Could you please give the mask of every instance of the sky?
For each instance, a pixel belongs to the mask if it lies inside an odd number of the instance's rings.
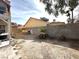
[[[45,13],[44,7],[45,7],[41,2],[40,4],[39,0],[11,0],[11,18],[12,22],[17,22],[15,23],[24,25],[30,17],[38,18],[43,17],[45,17],[51,20],[48,21],[52,22],[54,18],[55,19],[55,17],[53,15],[49,15],[46,11]],[[66,22],[67,18],[65,15],[59,15],[57,19],[56,17],[57,22],[58,21],[65,22]],[[76,13],[75,12],[75,14],[76,14]]]

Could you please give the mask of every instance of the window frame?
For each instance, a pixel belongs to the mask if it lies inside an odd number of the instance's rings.
[[[0,6],[0,14],[4,14],[6,10],[6,8],[2,6]]]

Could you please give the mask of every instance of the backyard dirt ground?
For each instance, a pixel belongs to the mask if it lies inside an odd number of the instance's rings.
[[[79,59],[79,41],[69,41],[63,42],[65,41],[60,41],[53,39],[48,40],[50,39],[44,39],[46,40],[42,39],[44,40],[37,39],[32,35],[30,35],[25,38],[27,39],[13,39],[11,42],[11,44],[5,47],[0,48],[0,59]]]

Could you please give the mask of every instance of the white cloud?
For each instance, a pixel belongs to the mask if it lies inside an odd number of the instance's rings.
[[[44,8],[45,8],[45,5],[44,4],[39,2],[39,0],[34,0],[37,6],[37,7],[41,12],[37,17],[39,16],[44,17],[46,17],[50,19],[49,21],[52,22],[54,18],[55,19],[58,21],[65,22],[67,23],[66,19],[68,18],[64,15],[60,15],[56,18],[54,15],[50,15],[46,12]]]
[[[25,0],[26,1],[29,2],[28,5],[26,4],[27,3],[22,1],[22,0],[15,0],[13,4],[14,4],[12,8],[12,15],[14,18],[11,19],[16,19],[12,21],[16,21],[17,23],[20,23],[20,24],[25,24],[25,22],[28,20],[29,17],[35,17],[35,18],[46,17],[46,18],[49,18],[51,23],[53,21],[53,19],[56,19],[56,21],[66,22],[67,23],[66,19],[67,20],[67,17],[65,15],[59,15],[57,19],[55,16],[52,15],[50,15],[44,9],[45,8],[45,5],[42,3],[39,2],[39,0],[32,0],[31,5],[29,3],[30,3],[30,0]],[[76,13],[77,9],[75,10],[74,15],[78,14]],[[20,21],[17,20],[19,18]],[[22,3],[23,2],[23,5],[21,5]],[[28,8],[29,6],[30,5],[30,8]],[[15,1],[17,1],[16,3]],[[21,3],[20,1],[22,1]],[[33,9],[31,7],[33,7]],[[20,8],[19,10],[18,8]],[[19,6],[16,5],[19,5]],[[32,3],[34,3],[32,4]],[[35,4],[33,5],[33,4]],[[17,7],[19,7],[17,8]],[[18,3],[19,2],[19,3]],[[15,3],[15,4],[14,3]],[[20,4],[20,5],[19,5]],[[20,5],[21,5],[21,6]],[[23,6],[24,5],[24,6]],[[32,5],[32,6],[31,5]],[[19,17],[20,17],[20,18]]]

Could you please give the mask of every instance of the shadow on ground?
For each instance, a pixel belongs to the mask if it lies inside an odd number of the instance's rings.
[[[75,39],[73,40],[73,39],[66,39],[64,42],[63,40],[51,39],[51,38],[47,38],[47,39],[39,39],[34,36],[32,36],[32,38],[34,38],[33,40],[34,40],[34,42],[40,42],[41,43],[41,42],[46,42],[51,44],[60,45],[60,46],[64,46],[64,47],[72,48],[72,49],[79,50],[79,40],[75,40]],[[30,36],[31,37],[31,36]]]
[[[70,48],[77,50],[79,50],[79,40],[74,40],[76,39],[72,40],[74,39],[69,39],[63,40],[65,39],[61,40],[59,38],[59,40],[52,38],[41,39],[37,38],[37,35],[25,35],[21,37],[20,35],[21,38],[20,39],[30,40],[34,40],[34,42],[40,42],[38,43],[45,42],[52,44],[58,45]]]

